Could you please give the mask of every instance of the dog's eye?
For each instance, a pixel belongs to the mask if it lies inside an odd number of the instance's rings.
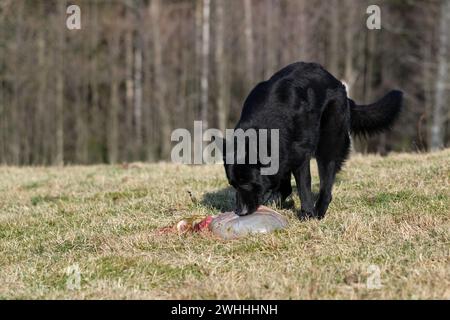
[[[251,184],[243,184],[239,186],[241,187],[240,188],[244,190],[251,190],[252,188]]]

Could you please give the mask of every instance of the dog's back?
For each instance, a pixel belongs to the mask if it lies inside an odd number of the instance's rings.
[[[245,101],[240,120],[235,128],[248,129],[279,129],[280,139],[280,163],[297,162],[298,156],[303,157],[306,151],[313,156],[320,139],[321,118],[326,108],[330,105],[339,105],[339,112],[333,112],[334,120],[344,126],[349,131],[350,121],[345,88],[343,84],[319,65],[315,63],[298,62],[290,65],[275,73],[269,80],[259,83],[251,92]],[[297,156],[296,149],[302,154]],[[298,146],[293,151],[292,146]]]
[[[332,91],[338,90],[345,95],[345,88],[340,81],[334,77],[318,64],[312,63],[297,62],[287,66],[274,74],[271,78],[258,84],[250,93],[245,101],[239,122],[236,128],[253,128],[258,125],[261,128],[270,128],[274,127],[282,129],[286,124],[287,120],[295,120],[295,116],[302,116],[307,112],[311,112],[320,114]]]

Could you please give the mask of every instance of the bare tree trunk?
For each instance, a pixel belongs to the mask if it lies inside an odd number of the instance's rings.
[[[7,148],[6,142],[7,140],[6,134],[7,130],[7,115],[5,87],[5,73],[0,71],[0,164],[6,164],[7,160],[6,156]],[[0,8],[0,61],[0,65],[5,65],[6,59],[6,55],[4,54],[5,48],[4,50],[6,40],[5,37],[6,32],[3,26],[4,19],[5,13]]]
[[[155,106],[153,96],[154,96],[153,79],[153,50],[152,52],[153,45],[151,32],[147,32],[142,35],[143,44],[142,42],[143,58],[143,104],[142,102],[144,123],[143,128],[143,143],[145,147],[143,155],[145,156],[145,160],[149,162],[153,162],[157,160],[157,143],[155,137],[155,127],[154,123],[158,113],[154,109]],[[147,7],[147,13],[144,17],[142,26],[144,30],[153,30],[149,7]]]
[[[328,53],[329,57],[329,69],[332,74],[336,77],[340,78],[339,69],[339,59],[340,55],[339,52],[340,40],[341,24],[339,12],[340,7],[337,0],[332,0],[328,8],[331,10],[330,19],[331,17],[330,32],[329,31],[330,39],[330,49]]]
[[[203,0],[196,0],[195,7],[195,65],[194,69],[195,79],[195,90],[194,103],[195,115],[194,119],[199,119],[197,118],[201,113],[201,84],[202,62],[202,39],[203,35],[202,31],[203,15]]]
[[[6,146],[5,141],[6,141],[5,137],[6,117],[6,109],[5,105],[6,105],[4,89],[4,82],[2,78],[0,78],[0,165],[6,163]],[[2,32],[0,29],[0,33]]]
[[[208,114],[209,92],[209,64],[210,42],[210,0],[203,0],[203,4],[202,35],[202,56],[201,79],[201,119],[203,122],[203,127],[206,128],[208,127]]]
[[[443,148],[445,143],[444,138],[444,127],[446,120],[448,111],[446,110],[449,104],[447,101],[447,92],[446,87],[449,79],[448,74],[449,39],[450,25],[450,0],[442,0],[441,7],[441,11],[439,37],[439,50],[437,59],[438,61],[438,68],[435,86],[435,90],[434,105],[432,117],[430,148],[434,151]]]
[[[35,164],[41,164],[46,162],[45,145],[45,133],[48,128],[45,120],[46,116],[45,107],[46,103],[47,77],[46,52],[46,47],[45,30],[42,26],[38,31],[37,40],[37,52],[39,76],[39,80],[37,96],[37,124],[38,128],[36,134],[36,140],[34,148]],[[40,11],[44,16],[45,12],[44,3],[40,3]]]
[[[364,76],[363,89],[364,101],[368,102],[372,100],[372,91],[373,71],[375,44],[375,35],[373,30],[366,30],[366,36],[364,49],[365,69]],[[359,146],[361,152],[366,153],[369,151],[370,144],[370,140],[362,139],[358,138],[358,143],[355,143],[355,145]]]
[[[276,55],[277,51],[277,47],[275,43],[276,35],[276,29],[278,26],[279,3],[272,0],[266,0],[265,7],[266,5],[266,26],[265,24],[266,43],[265,54],[266,56],[264,68],[264,76],[267,80],[276,70],[277,66]]]
[[[8,125],[9,137],[9,152],[10,156],[9,159],[12,164],[19,165],[21,153],[20,146],[20,131],[22,127],[20,124],[20,116],[21,104],[20,97],[22,96],[20,93],[22,82],[20,69],[19,53],[18,51],[21,46],[23,41],[22,34],[24,3],[20,1],[17,5],[17,11],[15,36],[16,47],[14,49],[12,68],[13,83],[12,88],[12,96],[10,100],[11,107],[10,108],[10,117]]]
[[[225,73],[227,68],[227,62],[224,53],[224,39],[225,35],[224,26],[224,10],[223,1],[216,1],[216,24],[217,28],[216,45],[216,49],[215,56],[216,56],[218,91],[217,103],[218,125],[219,129],[224,133],[227,125],[227,104],[228,100],[227,97],[229,89]]]
[[[374,62],[375,40],[375,36],[374,32],[377,31],[367,30],[367,36],[366,59],[366,68],[364,84],[364,93],[366,102],[372,100],[372,84],[373,78]]]
[[[75,115],[76,119],[76,135],[75,158],[76,162],[84,164],[89,163],[89,144],[90,134],[89,111],[90,107],[89,94],[89,89],[91,80],[87,79],[87,82],[84,77],[79,80],[78,86],[79,90],[76,97],[77,102],[76,104],[77,110]],[[83,41],[82,48],[82,53],[85,58],[90,56],[91,44],[87,41]],[[83,75],[87,74],[90,67],[89,63],[86,67],[79,72]],[[90,15],[88,18],[90,23],[94,21]],[[96,14],[96,9],[92,11]],[[86,27],[90,28],[91,24]]]
[[[391,89],[387,81],[393,77],[391,72],[392,68],[392,65],[390,65],[390,60],[388,55],[381,49],[379,53],[381,57],[377,67],[380,71],[381,82],[381,86],[386,88]],[[387,132],[381,132],[376,139],[377,143],[376,150],[377,153],[383,156],[386,156],[388,152],[388,141],[391,139],[388,139],[389,136]],[[389,39],[386,33],[381,33],[379,36],[378,41],[382,43],[389,44]]]
[[[356,12],[353,0],[346,0],[345,7],[347,19],[347,27],[345,31],[345,62],[344,79],[343,79],[346,83],[348,96],[351,97],[353,86],[356,79],[356,72],[353,60],[354,56],[355,49],[354,38],[354,29]]]
[[[58,39],[57,62],[56,93],[56,110],[55,114],[56,118],[56,152],[54,161],[56,165],[64,165],[64,59],[65,37],[65,27],[58,29]],[[66,8],[64,2],[59,2],[59,12],[61,19],[61,25],[64,25],[65,10]]]
[[[430,123],[429,119],[433,109],[433,85],[434,80],[433,73],[430,66],[432,59],[433,54],[431,45],[427,45],[422,47],[424,59],[423,64],[423,69],[422,76],[424,92],[424,109],[418,124],[418,134],[420,143],[420,147],[423,151],[427,150],[427,146],[429,145],[430,138],[430,134],[427,127],[423,128],[423,122]],[[427,35],[427,40],[431,43],[433,34],[430,29]]]
[[[180,70],[178,92],[177,101],[176,116],[176,122],[172,124],[178,128],[188,123],[188,119],[189,107],[187,99],[187,95],[188,91],[187,89],[189,80],[189,70],[185,67],[189,62],[190,55],[188,51],[183,50],[180,54]]]
[[[77,89],[75,93],[75,103],[76,109],[75,119],[76,125],[75,158],[76,162],[79,163],[84,164],[88,162],[88,136],[87,138],[89,128],[88,128],[86,116],[86,112],[84,103],[83,98],[85,95],[83,84],[83,80],[79,82],[81,83],[77,83]]]
[[[135,128],[135,132],[136,140],[135,142],[136,146],[137,158],[140,159],[142,152],[142,43],[140,35],[138,34],[136,39],[134,55],[134,108]]]
[[[38,90],[38,111],[41,115],[40,119],[41,137],[40,146],[41,144],[41,164],[49,165],[53,163],[53,141],[52,137],[54,133],[52,130],[53,125],[54,125],[52,117],[48,117],[48,108],[50,100],[47,87],[48,88],[52,87],[47,84],[47,78],[50,73],[49,68],[50,64],[45,56],[45,49],[46,43],[44,39],[44,34],[42,34],[38,40],[38,56],[41,55],[43,56],[37,59],[43,59],[37,63],[42,66],[40,78],[41,79]],[[43,3],[43,9],[42,11],[45,11],[45,7]],[[51,43],[48,43],[48,44],[51,49]]]
[[[108,132],[107,136],[108,146],[108,157],[109,163],[117,163],[118,159],[118,140],[119,136],[118,131],[118,114],[120,105],[119,90],[119,73],[118,69],[119,61],[120,49],[119,42],[120,34],[115,33],[111,35],[110,46],[110,55],[111,77],[110,106],[108,116]]]
[[[127,134],[130,138],[134,135],[133,116],[134,91],[133,78],[133,29],[129,25],[124,38],[125,52],[125,79],[125,102],[126,106],[125,115]],[[131,160],[133,159],[135,143],[127,143],[126,146],[126,160]],[[129,8],[126,14],[128,20],[133,19]]]
[[[244,22],[246,54],[246,74],[248,90],[254,83],[255,61],[254,52],[253,26],[252,19],[252,4],[251,0],[244,0]]]
[[[90,125],[90,136],[91,144],[94,143],[95,149],[90,155],[90,160],[94,162],[104,161],[99,151],[102,141],[102,136],[104,135],[103,128],[103,122],[102,113],[100,107],[100,95],[98,75],[99,66],[97,54],[94,54],[88,67],[90,68],[89,75],[89,83],[91,94],[90,117],[91,122]],[[99,45],[99,33],[101,32],[99,24],[98,1],[90,1],[92,13],[91,20],[92,25],[89,33],[91,52],[95,52]]]
[[[299,56],[300,60],[306,61],[307,57],[307,31],[307,25],[306,6],[305,4],[306,0],[296,0],[296,2],[298,6],[298,19],[299,27],[298,36],[299,34],[298,43],[299,47],[298,52],[299,50]]]
[[[160,28],[160,14],[161,0],[152,0],[150,7],[150,12],[151,20],[153,24],[152,29],[154,63],[154,77],[155,81],[154,84],[156,108],[158,112],[160,129],[159,144],[161,149],[160,154],[162,159],[167,159],[170,153],[170,123],[169,110],[167,110],[165,105],[166,87],[166,82],[165,75],[163,70],[162,53],[161,33]]]

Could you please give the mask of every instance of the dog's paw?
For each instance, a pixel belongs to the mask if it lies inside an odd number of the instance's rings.
[[[283,209],[293,209],[295,208],[295,204],[294,200],[290,197],[285,200],[283,201],[282,202],[280,207]]]
[[[308,211],[301,209],[299,213],[298,214],[298,218],[301,220],[320,219],[323,218],[318,215],[315,210],[309,211]]]

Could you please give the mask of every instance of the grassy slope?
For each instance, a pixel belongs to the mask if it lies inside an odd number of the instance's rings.
[[[74,166],[62,168],[22,168],[0,167],[0,298],[302,298],[450,298],[450,149],[439,153],[423,155],[396,154],[387,158],[354,156],[340,175],[335,187],[334,200],[324,221],[299,222],[291,210],[279,210],[291,220],[287,231],[227,242],[219,241],[204,235],[155,235],[155,229],[172,223],[184,216],[212,213],[231,206],[231,195],[220,166],[200,167],[179,166],[167,164],[118,166]],[[77,263],[81,271],[81,290],[67,290],[66,268]],[[373,264],[379,267],[382,287],[378,289],[367,289],[366,279],[375,273],[368,267]],[[188,190],[198,199],[198,204],[191,201]],[[314,188],[317,189],[317,173],[314,171]]]

